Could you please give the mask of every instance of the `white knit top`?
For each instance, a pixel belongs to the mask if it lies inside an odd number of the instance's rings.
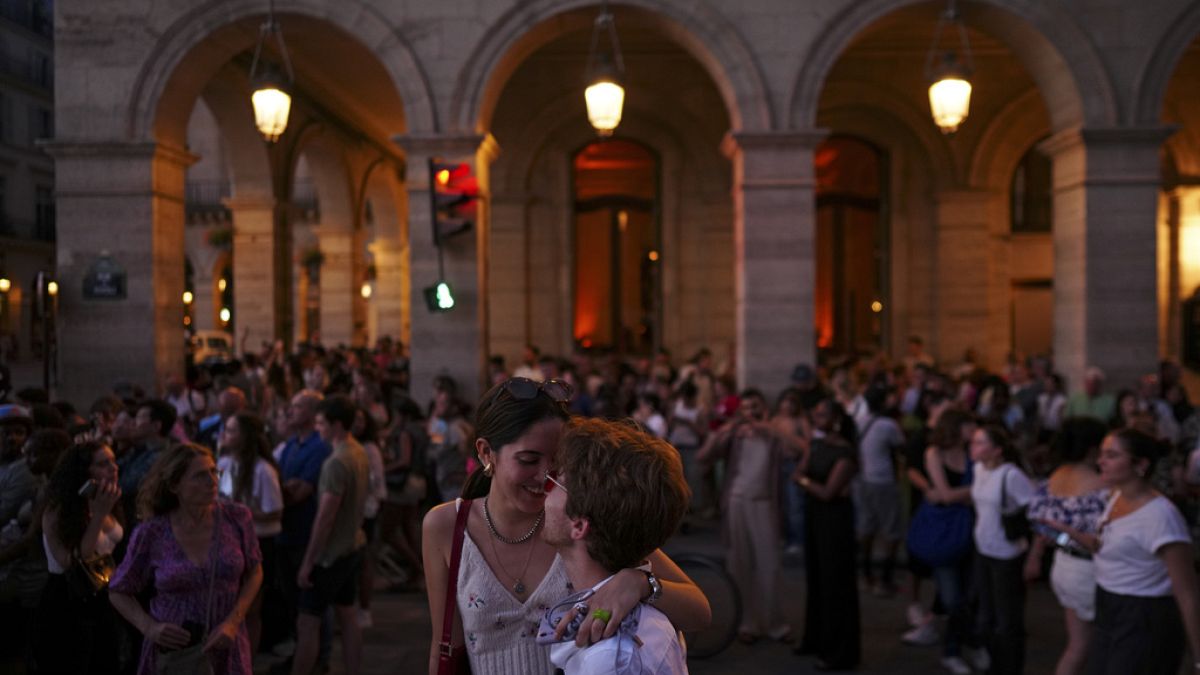
[[[555,668],[549,659],[549,647],[536,644],[535,639],[542,616],[559,600],[572,592],[562,560],[556,556],[548,572],[524,603],[519,602],[496,577],[468,533],[464,538],[457,592],[457,608],[462,621],[472,672],[490,675],[553,675]]]

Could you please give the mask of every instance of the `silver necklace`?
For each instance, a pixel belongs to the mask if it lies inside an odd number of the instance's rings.
[[[520,537],[515,539],[510,539],[500,534],[497,530],[490,515],[487,496],[485,497],[484,504],[484,514],[486,523],[492,536],[504,543],[514,545],[523,543],[531,538],[536,532],[542,523],[545,512],[543,508],[539,513],[537,518],[531,529],[526,533]]]

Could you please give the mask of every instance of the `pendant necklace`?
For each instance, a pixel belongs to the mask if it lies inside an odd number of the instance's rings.
[[[527,589],[523,582],[523,578],[529,567],[535,545],[531,543],[525,563],[519,575],[512,575],[502,561],[495,544],[495,539],[511,545],[519,545],[529,540],[539,528],[544,517],[544,508],[539,514],[532,528],[521,537],[514,539],[506,538],[497,531],[491,518],[486,496],[484,502],[484,511],[485,521],[493,538],[491,542],[492,549],[498,563],[505,574],[515,581],[511,589],[517,596],[523,596]]]

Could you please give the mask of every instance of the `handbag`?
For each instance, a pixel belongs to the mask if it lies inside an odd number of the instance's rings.
[[[204,649],[204,644],[211,628],[211,617],[216,571],[216,562],[214,557],[211,566],[203,637],[198,642],[180,649],[169,651],[159,651],[156,655],[156,671],[158,675],[213,675],[214,671],[209,655]]]
[[[470,512],[471,500],[463,500],[459,507],[453,535],[451,557],[444,608],[443,629],[441,639],[438,645],[439,656],[438,675],[471,675],[470,664],[464,645],[452,646],[452,631],[456,602],[458,576],[467,520]]]
[[[934,504],[924,501],[918,508],[911,521],[907,537],[908,550],[912,556],[932,567],[943,567],[956,564],[970,553],[972,545],[973,514],[970,508],[963,504]]]
[[[1001,513],[1001,522],[1006,538],[1010,541],[1016,541],[1022,539],[1029,539],[1032,535],[1031,525],[1027,516],[1028,505],[1024,505],[1010,512],[1004,511],[1007,500],[1006,484],[1007,478],[1011,470],[1005,472],[1002,478],[1000,507]]]
[[[115,568],[114,558],[109,554],[98,552],[84,558],[77,549],[72,554],[71,563],[65,573],[66,579],[72,595],[81,600],[90,600],[94,598],[107,588]]]

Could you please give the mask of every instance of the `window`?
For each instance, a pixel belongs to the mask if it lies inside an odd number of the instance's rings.
[[[1013,176],[1010,194],[1011,216],[1011,232],[1016,233],[1050,233],[1052,226],[1052,163],[1049,157],[1042,153],[1035,144],[1023,157]]]
[[[34,235],[36,239],[44,241],[54,241],[56,237],[56,218],[53,188],[38,185],[35,189],[35,230]]]

